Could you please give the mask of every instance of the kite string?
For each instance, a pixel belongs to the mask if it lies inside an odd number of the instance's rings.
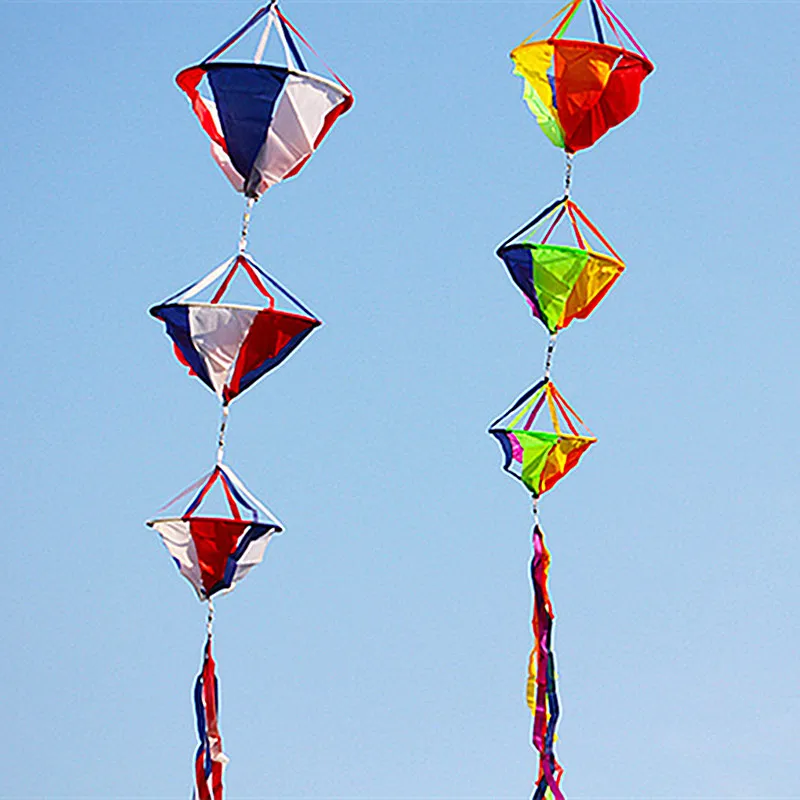
[[[549,380],[554,352],[556,344],[557,332],[551,334],[548,344],[546,354],[544,377],[545,380]]]
[[[255,198],[251,197],[246,200],[245,209],[243,213],[241,235],[239,242],[239,253],[243,254],[246,251],[250,220],[251,220],[251,213],[255,202]]]
[[[566,198],[569,198],[571,189],[573,164],[574,153],[566,152],[565,155],[565,183],[564,194]]]
[[[214,607],[213,600],[210,596],[207,601],[208,605],[208,611],[206,628],[207,630],[208,639],[211,640],[213,631],[214,611]]]
[[[225,435],[227,426],[229,411],[229,407],[227,403],[222,406],[222,410],[218,442],[217,458],[216,461],[217,465],[221,465],[223,462],[225,443]]]

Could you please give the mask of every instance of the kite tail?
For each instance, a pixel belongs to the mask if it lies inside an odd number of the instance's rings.
[[[199,746],[195,758],[195,787],[193,795],[194,800],[223,800],[223,770],[229,759],[223,753],[218,721],[218,685],[212,653],[212,637],[210,631],[205,645],[202,669],[196,680],[194,692],[195,709],[198,729]]]
[[[547,584],[550,561],[550,555],[545,545],[543,532],[537,521],[533,531],[533,554],[531,562],[531,579],[534,597],[532,624],[534,645],[530,655],[527,688],[527,701],[533,715],[532,734],[532,744],[539,754],[539,773],[532,800],[545,800],[549,796],[557,800],[565,800],[560,788],[560,781],[563,770],[557,761],[554,750],[556,727],[560,712],[557,692],[555,659],[552,647],[554,617]]]

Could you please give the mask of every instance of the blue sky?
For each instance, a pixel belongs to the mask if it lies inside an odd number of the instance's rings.
[[[535,771],[523,687],[530,632],[529,507],[525,492],[504,475],[486,424],[540,375],[545,341],[492,252],[499,241],[560,193],[563,164],[524,106],[506,53],[558,7],[536,2],[286,2],[281,7],[353,88],[357,100],[300,178],[271,191],[255,209],[250,248],[261,263],[327,322],[289,362],[235,404],[229,432],[229,462],[288,527],[257,571],[218,604],[216,635],[229,798],[525,798]],[[594,315],[561,336],[553,375],[601,441],[544,501],[564,713],[559,748],[569,798],[787,798],[800,796],[798,657],[798,282],[797,3],[618,2],[615,7],[657,63],[637,116],[576,159],[574,195],[627,260],[628,270]],[[0,798],[187,798],[195,740],[190,693],[201,655],[205,612],[143,521],[214,462],[216,399],[175,364],[162,331],[145,310],[234,252],[242,204],[208,156],[206,140],[172,80],[178,69],[201,58],[256,8],[247,2],[7,2],[0,4],[5,84],[0,167],[6,198],[2,219],[7,389],[3,394],[3,732],[0,736]]]

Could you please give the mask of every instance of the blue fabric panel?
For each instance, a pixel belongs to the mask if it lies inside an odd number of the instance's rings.
[[[491,430],[488,432],[495,437],[499,443],[504,453],[505,461],[503,468],[507,472],[513,458],[513,452],[511,444],[505,431]]]
[[[547,75],[552,95],[551,100],[553,108],[558,112],[557,98],[555,76],[549,72]]]
[[[532,303],[534,316],[542,321],[542,316],[535,287],[533,275],[534,264],[532,251],[530,247],[522,245],[513,245],[501,249],[498,253],[504,262],[515,284]]]
[[[229,155],[235,168],[247,182],[258,154],[265,141],[272,118],[274,107],[288,75],[288,68],[269,65],[212,63],[207,66],[207,77],[213,93]]]
[[[201,381],[214,391],[214,387],[207,372],[204,361],[192,342],[189,323],[189,309],[181,304],[156,306],[150,310],[151,315],[163,321],[166,325],[166,332],[180,350],[183,356]]]
[[[210,755],[206,748],[206,728],[205,711],[203,703],[203,668],[196,679],[194,690],[194,699],[198,736],[200,744],[196,752],[195,761],[203,756],[204,771],[207,778],[211,770]]]
[[[298,334],[290,340],[276,356],[270,359],[265,360],[261,365],[242,376],[237,396],[243,392],[265,374],[279,365],[290,355],[317,326],[314,326]]]

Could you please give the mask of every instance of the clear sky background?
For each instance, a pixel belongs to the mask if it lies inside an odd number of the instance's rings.
[[[353,88],[357,101],[298,179],[270,191],[255,210],[250,250],[327,322],[293,358],[234,405],[229,432],[229,462],[287,526],[262,565],[218,605],[216,642],[230,800],[270,798],[527,798],[535,768],[523,688],[530,640],[529,503],[525,491],[504,475],[486,424],[540,375],[545,338],[493,254],[495,244],[561,192],[563,161],[523,105],[507,52],[556,10],[556,2],[309,2],[286,0],[282,8]],[[551,575],[563,709],[559,748],[569,798],[787,798],[800,796],[798,653],[798,244],[798,3],[621,2],[615,6],[656,62],[637,116],[576,159],[574,195],[628,261],[628,271],[593,316],[560,336],[553,376],[601,441],[541,505],[553,559]],[[2,141],[4,320],[2,607],[0,796],[4,798],[187,798],[195,743],[191,690],[204,642],[204,609],[143,520],[213,464],[218,414],[215,398],[176,364],[162,329],[145,311],[234,252],[242,204],[209,156],[207,142],[172,78],[179,68],[199,60],[256,8],[250,2],[3,2]]]

